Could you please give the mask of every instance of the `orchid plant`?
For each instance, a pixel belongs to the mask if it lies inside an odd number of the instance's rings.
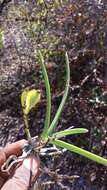
[[[76,153],[101,164],[107,166],[107,159],[104,158],[94,154],[88,151],[78,147],[72,144],[68,143],[63,140],[60,139],[65,136],[70,135],[83,133],[87,133],[88,131],[87,129],[81,128],[75,128],[73,129],[69,128],[62,131],[56,132],[55,131],[57,124],[62,112],[67,99],[69,90],[70,82],[70,70],[68,54],[66,52],[65,56],[66,76],[66,81],[64,93],[62,98],[61,102],[52,122],[50,122],[51,120],[51,94],[49,81],[48,76],[45,65],[44,57],[43,57],[41,52],[39,49],[38,53],[35,53],[35,56],[38,55],[39,61],[42,71],[44,79],[44,81],[46,89],[46,97],[47,101],[46,110],[46,114],[43,131],[40,137],[39,138],[40,143],[41,141],[42,146],[40,146],[40,150],[48,144],[52,144],[56,146],[57,147],[63,148],[72,152]],[[28,115],[32,108],[33,108],[37,105],[36,104],[40,102],[41,95],[39,90],[31,89],[33,90],[25,91],[23,92],[21,96],[21,103],[24,117],[25,125],[25,132],[30,143],[32,142],[32,138],[30,134],[29,126],[28,121]]]

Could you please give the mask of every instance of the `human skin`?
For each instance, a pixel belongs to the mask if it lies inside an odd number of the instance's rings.
[[[9,156],[13,155],[20,156],[22,154],[22,150],[24,146],[24,145],[28,142],[24,139],[21,140],[11,144],[6,145],[4,148],[0,149],[0,167],[1,167],[3,163],[7,160]]]
[[[25,159],[24,160],[20,165],[16,166],[15,170],[13,171],[11,176],[6,175],[1,172],[0,173],[0,189],[3,190],[9,190],[7,189],[16,190],[28,190],[31,184],[37,179],[39,175],[39,171],[40,163],[39,159],[34,156],[35,155],[31,155]],[[10,153],[14,154],[16,151],[17,150],[15,149],[19,150],[19,152],[17,151],[17,156],[20,156],[21,152],[22,152],[22,148],[26,142],[25,140],[21,140],[23,141],[19,141],[10,145],[8,145],[8,149],[6,146],[4,149],[0,150],[2,154],[0,154],[0,157],[4,156],[4,162],[5,160],[6,162],[5,158],[6,160],[10,155]],[[0,159],[0,164],[3,163],[3,159]],[[9,154],[5,155],[5,150],[7,154],[8,153]],[[14,148],[16,145],[16,149]],[[19,155],[18,154],[19,153]]]

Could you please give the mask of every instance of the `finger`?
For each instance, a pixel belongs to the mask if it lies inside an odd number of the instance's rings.
[[[24,145],[28,142],[24,139],[21,140],[11,144],[6,145],[6,147],[4,149],[5,155],[6,153],[6,158],[10,157],[9,156],[14,154],[14,155],[18,156],[22,154],[22,150],[24,146]]]
[[[18,156],[22,154],[22,149],[25,144],[26,143],[28,142],[24,139],[21,140],[11,144],[6,145],[6,147],[4,148],[0,148],[0,168],[10,155],[14,154],[14,155]],[[8,174],[7,176],[4,172],[3,174],[0,170],[0,189],[8,177]]]
[[[1,149],[0,152],[0,168],[5,161],[6,161],[6,157],[5,153],[3,149]]]
[[[3,150],[4,149],[0,149],[0,168],[1,166],[6,160],[6,156]],[[3,174],[0,170],[0,190],[2,186],[3,185],[7,178],[7,176],[3,175]]]
[[[40,163],[39,159],[35,158],[34,156],[31,156],[27,158],[23,161],[22,165],[17,168],[14,174],[3,186],[1,190],[9,190],[7,189],[15,190],[13,189],[17,190],[28,190],[28,189],[33,182],[38,178],[39,174],[39,169]]]
[[[18,156],[22,154],[22,150],[25,144],[26,142],[27,144],[27,141],[23,139],[23,140],[18,141],[14,143],[6,145],[6,147],[1,149],[0,152],[0,168],[2,165],[6,160],[9,156],[14,155]]]

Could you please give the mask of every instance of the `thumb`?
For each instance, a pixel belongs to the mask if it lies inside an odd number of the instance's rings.
[[[14,174],[3,186],[1,190],[9,190],[7,189],[15,190],[13,189],[18,190],[28,190],[28,189],[33,182],[38,178],[39,174],[39,169],[40,163],[39,159],[38,159],[33,156],[29,156],[31,157],[26,158],[22,163],[16,170],[14,173]]]

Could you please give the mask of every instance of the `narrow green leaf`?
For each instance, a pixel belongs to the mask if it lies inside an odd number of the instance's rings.
[[[26,95],[26,92],[24,96],[23,94],[23,98],[25,95],[26,100],[25,105],[24,114],[28,114],[31,110],[31,109],[35,107],[36,104],[40,102],[40,91],[34,89],[29,91],[28,91]]]
[[[85,150],[76,146],[65,142],[60,140],[52,140],[54,141],[50,141],[50,143],[60,147],[63,148],[64,148],[72,152],[79,154],[88,158],[89,159],[99,163],[103,165],[107,166],[107,159],[101,157]]]
[[[58,132],[54,133],[52,136],[53,140],[55,137],[55,139],[59,139],[65,136],[70,135],[83,133],[87,133],[89,131],[87,129],[81,128],[78,128],[74,129],[68,129]]]
[[[65,56],[66,68],[66,85],[63,97],[58,109],[56,114],[48,130],[48,135],[52,135],[52,133],[55,128],[57,124],[58,120],[59,119],[64,107],[65,103],[66,102],[69,90],[70,80],[70,69],[68,55],[66,52]]]
[[[43,74],[44,78],[45,85],[46,89],[46,93],[47,103],[46,112],[45,123],[43,131],[41,135],[43,139],[47,138],[47,131],[49,127],[50,123],[51,111],[51,94],[49,81],[47,72],[45,67],[44,60],[44,59],[40,50],[39,49],[38,54],[39,58],[41,67],[42,69]]]

